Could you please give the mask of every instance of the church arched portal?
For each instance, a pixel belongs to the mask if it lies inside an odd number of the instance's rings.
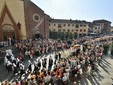
[[[42,38],[42,34],[40,32],[39,28],[35,28],[32,30],[33,34],[33,38],[37,39]]]
[[[2,29],[3,33],[3,40],[5,40],[5,41],[9,39],[10,38],[13,40],[15,40],[15,32],[14,28],[10,25],[4,25]]]
[[[42,37],[40,33],[38,33],[34,35],[36,37],[34,38],[40,39],[38,38],[42,38]]]

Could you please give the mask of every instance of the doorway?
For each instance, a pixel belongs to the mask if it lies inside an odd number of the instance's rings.
[[[3,37],[4,41],[6,41],[10,38],[13,40],[15,40],[15,32],[3,32]]]
[[[37,39],[41,38],[41,34],[40,33],[36,33],[38,34],[35,34],[35,38]]]

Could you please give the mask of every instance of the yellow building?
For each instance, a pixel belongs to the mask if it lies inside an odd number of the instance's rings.
[[[7,40],[9,37],[13,39],[14,40],[23,39],[27,39],[35,37],[41,37],[45,38],[49,36],[49,26],[48,19],[49,21],[49,16],[45,14],[43,10],[41,9],[30,0],[0,0],[0,41],[3,40]]]
[[[84,36],[88,34],[89,23],[85,21],[76,20],[72,20],[58,19],[51,19],[49,22],[49,29],[50,31],[59,32],[66,32],[77,33],[79,37],[80,36]]]

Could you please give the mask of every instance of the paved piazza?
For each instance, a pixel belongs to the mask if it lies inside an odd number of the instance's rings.
[[[99,71],[97,74],[96,72],[94,76],[91,76],[86,78],[84,74],[83,72],[83,79],[81,81],[77,81],[77,85],[111,85],[112,83],[111,77],[113,77],[113,59],[109,56],[104,56],[104,58],[99,66]],[[0,66],[0,81],[5,81],[7,78],[10,82],[14,82],[14,80],[19,78],[19,77],[12,74],[13,73],[8,73],[5,69],[5,68],[2,63]],[[66,50],[68,51],[61,52],[63,58],[64,57],[68,55],[70,54],[68,53],[72,51],[70,50]],[[53,53],[51,54],[50,54],[46,56],[48,62],[49,57],[52,56],[53,60],[54,63],[54,55],[56,54]],[[26,59],[25,64],[26,66],[28,61]],[[73,85],[73,84],[71,81],[69,85]],[[42,55],[42,60],[44,56],[45,58],[45,54],[43,57]],[[35,60],[39,58],[37,58],[32,59]],[[47,66],[48,68],[48,64],[47,62]],[[55,65],[51,66],[54,67],[54,66]],[[29,77],[29,76],[30,75],[26,76]]]

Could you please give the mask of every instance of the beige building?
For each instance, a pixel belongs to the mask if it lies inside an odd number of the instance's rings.
[[[100,30],[101,31],[101,33],[109,33],[111,28],[111,22],[103,19],[102,20],[94,20],[92,23],[94,25],[94,28],[96,26],[97,29],[95,29],[95,31],[99,31]],[[99,28],[99,29],[98,28]],[[101,30],[100,29],[101,29]]]
[[[85,21],[76,20],[72,20],[58,19],[51,19],[49,22],[49,29],[50,31],[59,32],[66,32],[77,33],[79,37],[80,36],[83,36],[88,34],[88,32],[89,24],[88,26],[89,23]]]
[[[100,34],[101,32],[101,26],[97,25],[94,25],[93,28],[93,33]]]

